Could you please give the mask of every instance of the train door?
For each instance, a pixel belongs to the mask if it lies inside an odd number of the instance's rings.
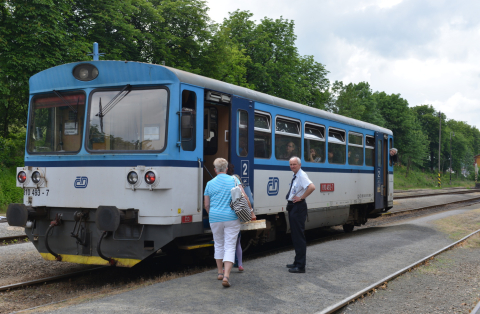
[[[249,188],[253,194],[253,183],[254,142],[254,105],[253,101],[237,97],[232,97],[231,116],[231,129],[230,162],[235,166],[235,173],[239,175],[244,186]]]
[[[385,208],[387,204],[388,190],[388,143],[387,141],[388,137],[383,133],[379,132],[375,132],[375,174],[374,183],[375,205],[375,209],[381,209]]]

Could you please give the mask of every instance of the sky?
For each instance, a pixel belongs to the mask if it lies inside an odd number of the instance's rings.
[[[210,9],[209,15],[215,22],[221,22],[232,12],[238,9],[253,12],[252,19],[258,22],[265,17],[275,19],[281,17],[295,22],[296,44],[301,55],[313,55],[316,61],[324,64],[329,72],[328,79],[332,82],[338,80],[348,84],[364,81],[369,83],[373,91],[383,91],[389,94],[399,94],[413,106],[428,104],[446,114],[447,118],[466,122],[480,129],[480,0],[321,0],[207,0],[207,5]]]

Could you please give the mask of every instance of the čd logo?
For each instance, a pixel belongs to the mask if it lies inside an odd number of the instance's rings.
[[[86,188],[88,184],[88,178],[84,176],[77,176],[75,181],[74,184],[75,188]]]

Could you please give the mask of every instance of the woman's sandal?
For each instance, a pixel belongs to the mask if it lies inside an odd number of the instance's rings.
[[[223,280],[224,276],[224,274],[222,273],[218,273],[217,279],[219,280]]]
[[[224,278],[222,282],[222,285],[225,287],[230,287],[231,285],[229,281],[229,277],[224,276]]]

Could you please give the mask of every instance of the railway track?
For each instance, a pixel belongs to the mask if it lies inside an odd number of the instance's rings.
[[[28,235],[15,235],[17,236],[0,237],[0,245],[8,244],[23,243],[20,241],[25,241],[23,240],[28,239]]]
[[[417,267],[422,265],[426,262],[444,252],[453,248],[457,245],[465,241],[476,234],[480,233],[480,229],[451,244],[415,262],[410,265],[395,272],[391,274],[371,285],[357,292],[337,303],[315,314],[327,314],[334,313],[338,310],[354,302],[358,299],[363,297],[373,291],[377,288],[382,286],[386,283]]]
[[[70,278],[102,269],[107,269],[112,268],[109,266],[99,266],[101,267],[91,268],[84,270],[66,274],[27,281],[4,286],[0,286],[0,291],[7,291],[24,287],[42,284]],[[480,203],[480,197],[471,199],[430,206],[416,208],[388,213],[382,215],[386,217],[404,214],[415,213],[434,208],[440,208],[463,203],[473,204]],[[252,253],[245,255],[245,257],[252,258],[257,258],[285,250],[291,249],[294,247],[290,244],[288,245],[278,246],[273,248]],[[307,240],[309,244],[316,241],[321,240],[329,241],[327,240],[332,239],[344,234],[343,232],[338,234],[325,236],[325,235]],[[379,222],[377,223],[373,223],[372,226],[365,226],[365,228],[387,224],[390,222]],[[8,237],[9,238],[20,238],[20,236]],[[21,237],[26,238],[26,236],[21,236]],[[165,255],[160,256],[165,258]]]
[[[422,197],[437,196],[450,195],[463,194],[467,194],[480,192],[480,190],[468,190],[464,191],[450,191],[443,193],[431,193],[419,194],[405,195],[401,195],[395,196],[395,193],[394,196],[394,200],[405,199],[418,198]],[[405,193],[400,193],[403,194]]]

